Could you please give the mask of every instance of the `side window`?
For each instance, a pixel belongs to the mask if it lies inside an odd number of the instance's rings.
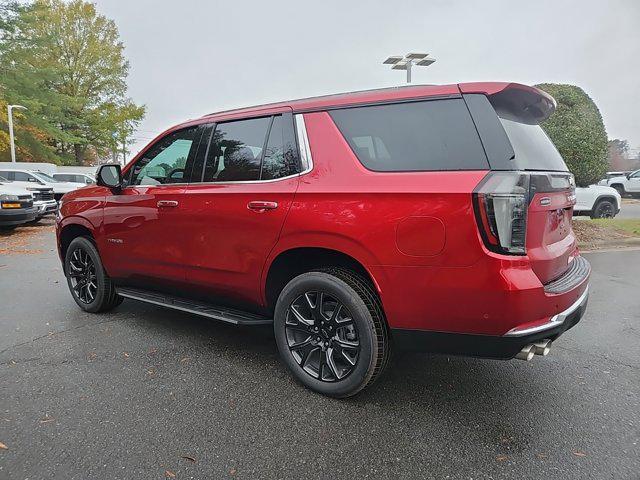
[[[5,178],[10,181],[14,181],[15,179],[15,173],[10,171],[2,171],[0,174]]]
[[[270,117],[259,118],[222,123],[217,125],[212,137],[204,171],[203,182],[249,181],[260,179],[260,169],[263,150],[268,128],[271,121]]]
[[[331,117],[361,163],[370,170],[383,172],[400,171],[428,171],[488,169],[488,163],[479,137],[463,99],[447,99],[339,109],[330,112]]]
[[[285,177],[297,173],[297,154],[295,144],[292,138],[289,142],[286,136],[287,130],[284,128],[285,118],[280,115],[274,117],[271,127],[261,169],[260,180],[267,180]]]
[[[172,133],[164,137],[154,144],[135,165],[131,168],[129,185],[155,185],[175,183],[183,183],[187,177],[187,164],[192,160],[198,145],[197,139],[200,130],[195,126]]]
[[[36,180],[33,176],[23,172],[12,172],[9,176],[10,181],[11,180],[27,182],[26,181],[32,182],[36,182]]]

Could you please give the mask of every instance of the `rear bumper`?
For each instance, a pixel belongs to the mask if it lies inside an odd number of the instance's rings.
[[[392,329],[392,336],[395,346],[401,350],[418,351],[425,351],[436,353],[498,359],[512,359],[526,346],[545,339],[554,340],[578,323],[584,315],[588,300],[588,287],[575,303],[565,310],[550,318],[548,322],[544,324],[524,329],[511,331],[501,336],[422,331],[418,330]]]

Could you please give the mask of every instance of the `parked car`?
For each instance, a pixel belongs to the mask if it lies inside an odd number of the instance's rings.
[[[33,204],[33,198],[30,192],[21,187],[0,182],[0,230],[4,231],[13,230],[18,226],[35,220],[37,215],[37,210]]]
[[[608,185],[613,188],[614,188],[619,192],[621,196],[636,196],[640,197],[640,169],[633,172],[628,173],[624,175],[613,177],[608,180]]]
[[[18,187],[23,190],[32,195],[33,199],[33,204],[36,209],[36,216],[35,221],[39,220],[45,216],[50,215],[55,213],[57,209],[57,203],[54,198],[53,188],[37,186],[27,182],[11,182],[7,179],[1,176],[0,177],[0,185],[4,185]]]
[[[80,173],[74,173],[62,172],[60,173],[53,173],[51,176],[58,181],[62,182],[66,182],[79,183],[90,185],[95,183],[95,178],[89,175]]]
[[[606,172],[605,177],[599,181],[598,180],[597,185],[607,186],[610,179],[614,177],[624,176],[632,172],[630,171],[608,171],[610,172]]]
[[[574,216],[587,215],[593,218],[613,218],[618,214],[621,208],[621,197],[617,190],[611,187],[596,185],[591,185],[584,188],[576,187],[576,204],[574,207]]]
[[[570,219],[575,201],[573,178],[557,150],[539,126],[555,109],[555,100],[539,89],[512,83],[472,83],[437,86],[413,86],[306,99],[212,114],[173,127],[145,148],[121,172],[119,164],[100,167],[95,185],[65,195],[56,227],[59,253],[73,300],[86,312],[105,312],[127,297],[240,325],[272,324],[282,360],[299,382],[318,392],[335,397],[352,396],[373,382],[386,367],[391,350],[406,348],[492,358],[529,360],[536,354],[547,355],[551,343],[580,320],[586,308],[590,265],[578,252]]]
[[[0,175],[11,181],[39,185],[43,185],[53,189],[55,201],[59,201],[65,193],[73,191],[87,185],[84,183],[60,182],[47,174],[39,171],[21,170],[8,170],[0,169]]]

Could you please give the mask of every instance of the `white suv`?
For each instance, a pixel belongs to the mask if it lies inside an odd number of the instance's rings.
[[[576,187],[575,191],[576,195],[576,204],[574,207],[574,216],[587,215],[593,218],[612,218],[619,213],[621,206],[621,196],[616,189],[607,186],[595,185],[591,185],[584,188]]]
[[[608,185],[614,188],[622,195],[640,196],[640,169],[624,175],[613,177],[608,180]]]
[[[4,169],[0,171],[0,176],[2,176],[10,181],[25,185],[25,181],[32,185],[43,185],[53,189],[54,197],[56,201],[60,200],[64,194],[72,191],[87,185],[83,183],[65,182],[61,182],[44,173],[39,171],[21,170],[8,170]]]

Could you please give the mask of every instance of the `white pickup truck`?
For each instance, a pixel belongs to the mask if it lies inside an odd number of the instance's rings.
[[[625,175],[616,176],[608,179],[607,183],[610,187],[614,188],[623,196],[629,195],[630,196],[640,196],[640,170],[636,170]]]
[[[64,194],[85,186],[85,183],[63,182],[56,180],[43,172],[37,171],[10,169],[4,169],[0,168],[0,176],[2,176],[13,182],[17,185],[21,183],[24,185],[28,184],[45,186],[53,189],[54,197],[56,201],[60,200]]]
[[[621,206],[621,196],[616,189],[608,186],[593,185],[584,188],[576,187],[576,204],[574,207],[574,216],[587,215],[593,218],[612,218],[619,213]]]

